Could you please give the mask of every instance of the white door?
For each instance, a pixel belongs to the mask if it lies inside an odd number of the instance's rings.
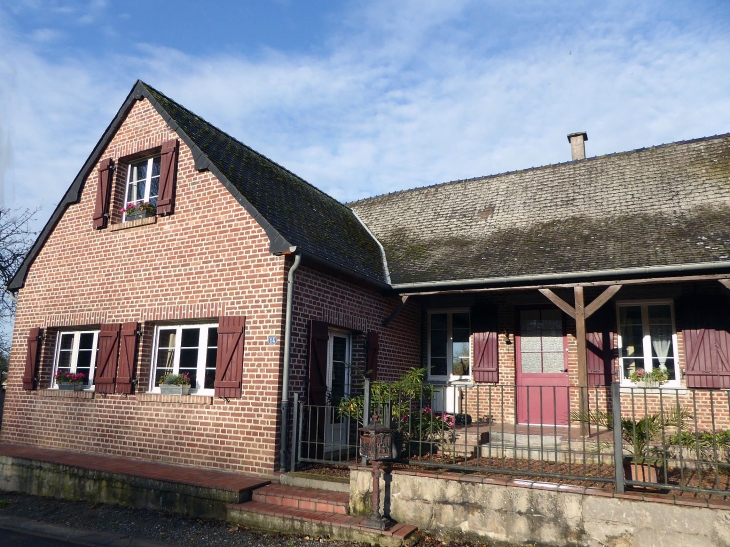
[[[325,423],[325,452],[333,453],[342,451],[344,456],[348,449],[349,442],[349,419],[339,415],[337,409],[341,400],[350,395],[351,334],[343,331],[330,330],[328,346],[327,377],[327,385],[328,401],[332,408],[328,412]]]

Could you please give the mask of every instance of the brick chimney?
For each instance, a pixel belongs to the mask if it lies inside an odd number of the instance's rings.
[[[577,132],[566,135],[571,146],[572,160],[580,160],[585,159],[585,143],[588,139],[586,132]]]

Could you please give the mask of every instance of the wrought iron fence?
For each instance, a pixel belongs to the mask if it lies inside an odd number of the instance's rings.
[[[359,428],[375,418],[392,428],[400,462],[411,465],[503,475],[552,479],[572,483],[607,483],[622,492],[626,486],[730,495],[730,392],[658,387],[621,387],[616,383],[607,387],[538,386],[498,384],[422,385],[416,390],[404,390],[399,384],[365,383],[365,392],[335,407],[306,405],[295,400],[292,468],[299,462],[352,465],[359,462]]]

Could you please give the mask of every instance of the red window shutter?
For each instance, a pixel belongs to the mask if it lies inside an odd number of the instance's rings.
[[[472,368],[474,382],[499,383],[498,323],[498,313],[496,307],[486,306],[476,306],[471,309],[471,317],[474,363]]]
[[[159,191],[157,205],[157,211],[158,215],[168,215],[174,213],[174,206],[176,187],[177,168],[179,151],[179,141],[176,139],[164,142],[162,148],[160,162],[160,170]]]
[[[327,358],[329,334],[328,323],[319,321],[312,320],[310,326],[309,381],[309,405],[323,406],[327,404]]]
[[[615,317],[611,312],[611,308],[607,308],[598,312],[587,321],[587,353],[586,360],[588,381],[589,387],[606,386],[612,383],[614,376],[616,353],[614,346],[614,329]]]
[[[129,322],[121,325],[120,344],[120,349],[116,380],[116,393],[123,394],[128,394],[132,393],[133,378],[136,360],[137,336],[139,326],[137,322]]]
[[[113,175],[114,163],[112,159],[105,159],[100,164],[98,174],[98,182],[95,206],[93,217],[93,227],[96,229],[102,229],[106,227],[108,223],[110,204],[110,198]]]
[[[98,341],[97,361],[94,382],[96,393],[114,393],[117,365],[117,359],[119,351],[120,324],[107,324],[101,326]]]
[[[686,301],[685,305],[681,307],[683,323],[683,330],[686,364],[686,379],[687,387],[696,388],[718,388],[725,389],[730,388],[730,335],[727,318],[727,305],[720,300],[712,301],[705,301],[696,299],[691,302]]]
[[[25,366],[22,384],[24,390],[33,390],[37,388],[37,383],[36,372],[42,335],[40,327],[30,329],[27,341],[27,346]]]
[[[217,359],[216,364],[216,376],[214,384],[216,397],[233,398],[240,398],[242,394],[242,378],[245,340],[245,326],[246,318],[242,316],[224,316],[219,318]]]
[[[375,331],[370,331],[367,333],[366,344],[366,371],[367,377],[372,381],[377,381],[377,366],[379,351],[379,334]]]

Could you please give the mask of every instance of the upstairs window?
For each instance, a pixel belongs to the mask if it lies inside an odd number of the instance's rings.
[[[84,385],[89,386],[93,384],[97,353],[98,335],[99,331],[75,331],[73,332],[59,332],[57,342],[54,365],[53,379],[60,370],[72,374],[84,373],[85,377]],[[54,388],[56,384],[54,379]]]
[[[145,203],[149,203],[156,208],[158,199],[160,180],[160,156],[156,156],[128,165],[127,172],[125,198],[125,211],[131,206],[138,206]],[[126,212],[123,220],[126,220],[127,215]]]

